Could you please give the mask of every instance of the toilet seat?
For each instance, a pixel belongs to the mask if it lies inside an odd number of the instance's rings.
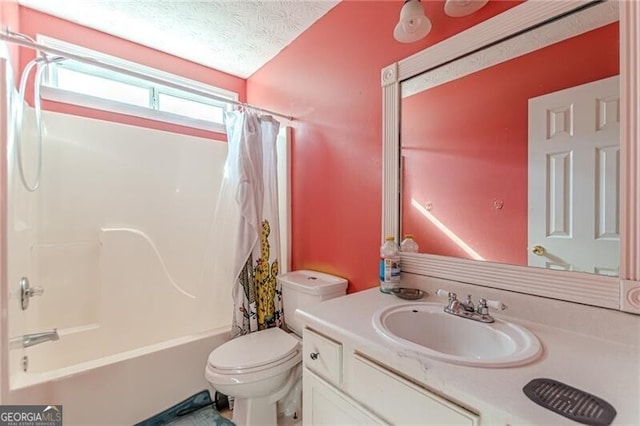
[[[208,357],[207,369],[219,375],[241,375],[255,373],[267,370],[279,370],[278,366],[289,363],[295,358],[300,358],[300,344],[298,340],[279,328],[272,328],[248,334],[229,341],[215,349]]]

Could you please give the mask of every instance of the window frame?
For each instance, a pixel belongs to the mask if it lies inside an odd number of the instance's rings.
[[[200,119],[172,112],[159,110],[159,94],[161,93],[186,100],[231,110],[233,104],[209,98],[171,87],[144,80],[124,74],[75,61],[74,66],[68,67],[70,70],[131,85],[149,89],[149,106],[145,107],[76,92],[54,86],[57,76],[57,65],[49,65],[41,90],[42,99],[68,104],[172,124],[221,133],[227,132],[224,123]],[[110,55],[39,34],[35,37],[38,42],[46,46],[81,56],[87,56],[106,64],[145,75],[221,97],[227,98],[231,101],[238,101],[238,93],[206,84]]]

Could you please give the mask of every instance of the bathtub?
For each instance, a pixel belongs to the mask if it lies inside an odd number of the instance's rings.
[[[24,404],[63,405],[63,419],[65,425],[91,426],[96,425],[131,425],[165,409],[199,391],[210,388],[204,377],[204,370],[209,352],[229,339],[229,326],[192,335],[178,338],[172,340],[58,369],[37,373],[17,373],[12,381],[12,388],[4,404]]]

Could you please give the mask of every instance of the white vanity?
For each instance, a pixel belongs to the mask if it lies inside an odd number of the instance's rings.
[[[554,379],[597,396],[612,404],[617,412],[613,425],[640,425],[640,355],[638,343],[640,324],[636,316],[609,310],[486,289],[409,275],[406,281],[433,294],[433,288],[449,285],[461,294],[468,290],[476,297],[502,297],[510,309],[495,317],[521,326],[536,335],[543,348],[541,355],[524,365],[498,368],[460,365],[435,359],[394,342],[375,329],[374,319],[381,310],[408,302],[372,289],[299,310],[297,314],[304,323],[304,425],[330,424],[519,425],[535,425],[578,424],[537,405],[523,393],[522,388],[534,378]],[[431,297],[420,300],[425,303],[446,305],[446,299]]]

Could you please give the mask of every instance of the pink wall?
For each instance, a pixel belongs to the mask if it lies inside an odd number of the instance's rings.
[[[467,258],[471,258],[456,242],[447,236],[410,203],[414,199],[421,205],[432,204],[430,213],[486,260],[527,266],[528,227],[527,182],[528,99],[619,74],[618,24],[615,23],[454,81],[416,94],[402,101],[403,181],[403,232],[414,234],[423,252]],[[494,200],[502,202],[502,208],[494,208]]]
[[[187,78],[239,93],[240,100],[246,100],[246,80],[128,41],[21,6],[19,12],[21,31],[35,38],[36,34],[45,35],[115,56]],[[226,139],[226,136],[211,132],[118,114],[52,102],[43,102],[44,108],[55,111],[128,124],[207,138]],[[22,68],[34,57],[33,51],[22,48],[20,58]]]
[[[248,102],[295,116],[292,152],[292,267],[316,269],[342,276],[350,281],[349,293],[377,286],[377,265],[381,240],[381,100],[380,69],[513,6],[519,2],[492,1],[476,14],[462,18],[448,18],[443,13],[443,1],[422,1],[433,23],[433,30],[425,39],[408,45],[396,42],[392,35],[402,5],[402,1],[342,1],[266,65],[249,78],[247,85]]]

